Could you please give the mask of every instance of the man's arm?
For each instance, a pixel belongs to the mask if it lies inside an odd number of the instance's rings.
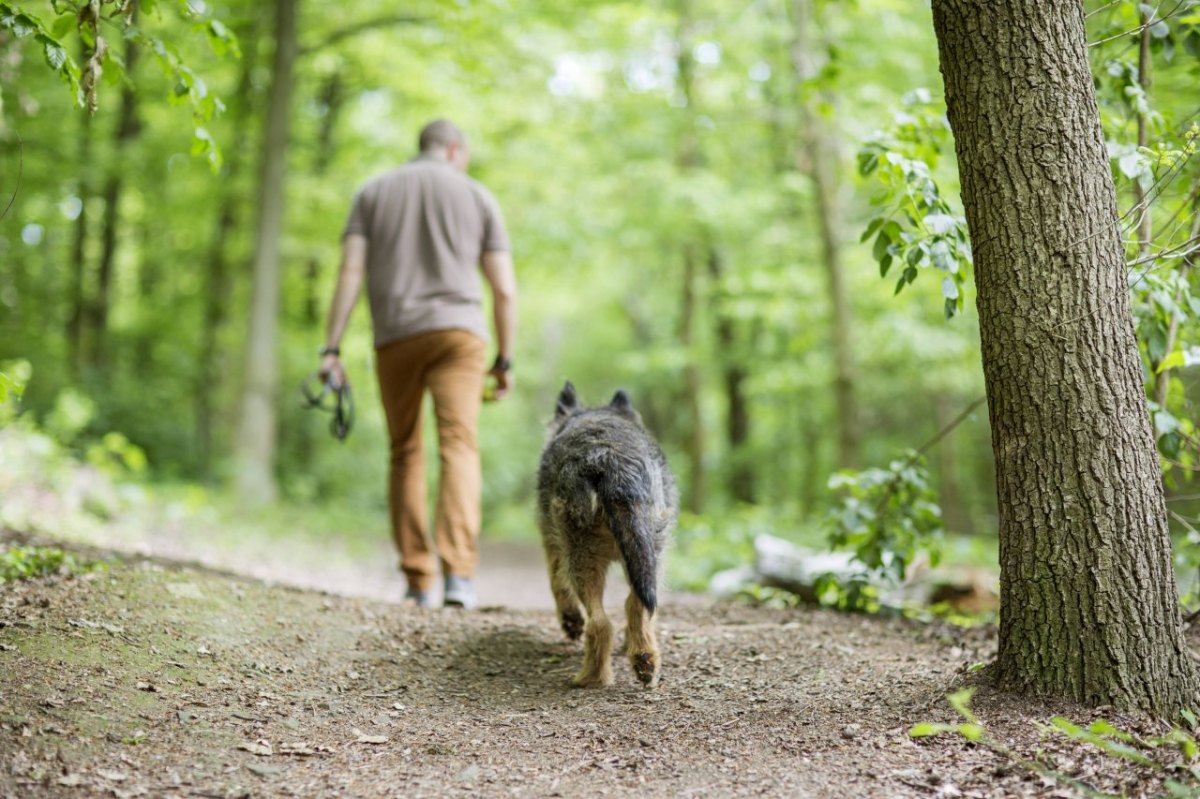
[[[499,358],[511,362],[516,335],[517,309],[517,287],[511,254],[506,251],[493,250],[484,253],[481,260],[482,271],[491,288],[493,297],[493,315]],[[496,399],[503,397],[512,387],[511,369],[493,368],[489,373],[497,379]]]
[[[343,239],[341,264],[337,284],[329,312],[325,344],[326,350],[337,350],[359,293],[365,272],[368,239],[360,234],[349,234]],[[325,374],[332,374],[338,386],[345,382],[345,375],[338,354],[330,353],[323,357],[321,371]]]

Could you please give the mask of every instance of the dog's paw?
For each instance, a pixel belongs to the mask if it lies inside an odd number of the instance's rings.
[[[658,684],[659,666],[657,654],[653,652],[643,652],[632,655],[631,660],[631,665],[638,680],[648,688],[654,688]]]
[[[564,632],[571,641],[579,640],[583,633],[585,625],[584,619],[579,613],[568,611],[561,614],[561,625]]]

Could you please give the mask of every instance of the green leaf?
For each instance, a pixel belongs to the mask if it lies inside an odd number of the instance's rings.
[[[65,14],[55,19],[50,28],[50,32],[53,37],[60,40],[77,27],[77,17],[73,14]]]
[[[1181,716],[1191,729],[1195,729],[1198,723],[1196,715],[1190,710],[1185,708],[1180,713]]]
[[[889,253],[884,256],[880,261],[880,277],[885,277],[893,261],[893,256]]]
[[[985,730],[979,725],[975,723],[967,723],[959,726],[958,731],[968,740],[974,742],[978,741],[983,737]]]
[[[873,257],[880,262],[887,253],[887,249],[891,244],[891,239],[888,228],[885,227],[879,234],[873,246]]]
[[[66,50],[58,43],[46,37],[42,37],[45,39],[43,46],[46,60],[49,66],[56,71],[61,70],[66,63],[68,58]]]
[[[944,298],[951,300],[956,300],[959,296],[959,288],[954,278],[947,276],[942,280],[942,294]]]
[[[860,242],[865,242],[883,225],[886,220],[884,217],[875,217],[869,224],[860,238]]]
[[[968,687],[947,696],[947,699],[953,708],[962,716],[970,722],[975,723],[975,717],[969,706],[971,700],[976,690],[974,687]]]
[[[909,731],[908,735],[913,738],[922,737],[926,737],[943,733],[955,729],[947,725],[931,723],[932,722],[923,722],[914,725]]]
[[[1186,365],[1185,353],[1181,350],[1175,350],[1166,356],[1158,365],[1156,369],[1156,374],[1160,374],[1165,371]]]

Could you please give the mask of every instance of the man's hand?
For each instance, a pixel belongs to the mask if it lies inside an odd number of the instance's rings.
[[[513,385],[513,381],[511,369],[502,369],[498,367],[494,367],[488,371],[488,376],[495,379],[495,386],[494,391],[485,391],[485,399],[488,401],[497,401],[501,399],[511,391]]]
[[[345,372],[338,355],[329,354],[322,357],[321,366],[319,372],[320,377],[327,382],[335,389],[339,388],[347,383]]]

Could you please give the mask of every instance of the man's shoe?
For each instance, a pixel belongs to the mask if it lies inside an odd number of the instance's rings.
[[[422,591],[410,588],[406,591],[405,598],[405,604],[411,603],[422,608],[433,608],[432,594],[428,591]]]
[[[444,605],[448,607],[458,607],[466,609],[473,609],[476,605],[476,596],[473,581],[469,578],[451,575],[445,578],[444,595]]]

